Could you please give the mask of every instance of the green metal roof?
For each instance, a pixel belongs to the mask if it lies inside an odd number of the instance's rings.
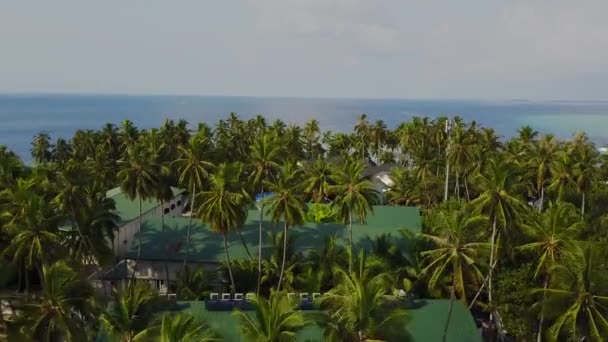
[[[125,194],[119,186],[106,192],[106,197],[111,198],[115,201],[116,212],[120,219],[120,223],[126,223],[139,217],[139,198],[137,197],[132,200]],[[155,199],[142,199],[142,214],[160,205],[160,202]],[[172,187],[171,189],[174,197],[185,192],[185,189],[176,188]]]
[[[449,299],[429,300],[416,300],[408,311],[408,322],[406,328],[409,334],[409,342],[430,342],[441,341],[444,327],[446,323],[449,306]],[[204,301],[194,302],[177,302],[177,309],[187,312],[204,321],[217,333],[221,335],[222,341],[243,341],[238,328],[238,319],[232,316],[230,311],[206,311]],[[478,331],[472,316],[466,306],[459,301],[455,301],[449,328],[447,342],[481,342],[482,338]],[[309,326],[298,333],[296,341],[323,341],[323,330],[317,326]]]
[[[153,260],[180,260],[184,257],[189,218],[167,216],[165,218],[165,230],[162,229],[161,218],[157,217],[147,219],[143,222],[141,232],[136,236],[141,238],[142,245],[140,259]],[[369,213],[366,225],[362,225],[358,223],[353,223],[353,240],[355,244],[364,244],[368,237],[372,238],[385,233],[390,233],[396,236],[404,228],[416,233],[421,230],[421,219],[419,209],[414,207],[374,206],[373,213]],[[222,235],[211,232],[207,226],[200,223],[197,219],[193,219],[189,260],[196,262],[216,262],[225,260]],[[295,243],[298,251],[305,251],[323,245],[325,237],[335,235],[346,244],[348,237],[348,229],[342,224],[325,224],[307,223],[300,226],[289,228],[289,234],[296,237]],[[259,210],[250,210],[246,223],[241,232],[251,253],[257,254],[259,234]],[[232,259],[246,258],[247,254],[237,233],[233,232],[228,235],[229,252]],[[267,216],[263,218],[263,250],[267,252],[270,245],[266,232],[279,232],[283,226],[272,224]],[[138,238],[132,242],[131,251],[128,257],[135,258],[137,249]]]

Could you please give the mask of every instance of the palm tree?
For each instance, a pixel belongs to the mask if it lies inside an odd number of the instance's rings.
[[[322,148],[319,142],[320,136],[320,129],[318,121],[314,119],[312,119],[305,124],[304,131],[303,135],[305,144],[305,157],[308,159],[316,159],[323,153]]]
[[[173,155],[168,146],[180,146],[169,139],[177,139],[172,136],[173,125],[167,121],[163,127],[166,131],[162,131],[152,130],[145,136],[144,143],[148,145],[149,152],[153,161],[154,173],[156,176],[151,195],[160,202],[161,212],[161,230],[165,232],[165,203],[169,201],[173,198],[173,191],[171,186],[174,180],[173,179],[169,165],[169,155]],[[165,260],[165,285],[168,291],[170,282],[169,275],[168,262]]]
[[[5,145],[0,145],[0,188],[7,188],[14,183],[17,178],[21,175],[24,169],[24,165],[17,155],[13,152],[7,149]]]
[[[553,206],[538,219],[532,220],[522,226],[525,234],[530,238],[530,242],[517,247],[518,250],[524,253],[532,253],[536,255],[538,259],[534,275],[535,279],[541,279],[544,285],[543,287],[546,291],[549,281],[550,271],[553,267],[567,263],[572,263],[579,254],[579,247],[575,242],[583,226],[582,222],[578,220],[574,207],[569,204],[559,204]],[[538,335],[537,341],[541,341],[544,316],[544,306],[541,307]],[[543,302],[545,298],[545,294],[543,294]]]
[[[121,142],[121,147],[123,151],[127,150],[133,146],[137,141],[139,134],[138,130],[130,120],[124,120],[121,124],[120,129],[119,127],[118,137]]]
[[[529,125],[525,125],[518,129],[519,139],[520,140],[525,144],[533,143],[539,134],[539,132],[535,130],[530,126]]]
[[[128,149],[127,160],[122,162],[121,168],[118,173],[118,177],[121,182],[120,186],[130,200],[138,200],[139,204],[138,227],[138,233],[140,233],[142,225],[142,203],[143,199],[153,196],[154,192],[154,188],[158,181],[158,169],[154,163],[153,157],[144,146],[135,145]],[[137,261],[141,252],[141,240],[138,244]],[[133,271],[133,278],[135,275],[135,271]]]
[[[443,341],[446,341],[454,303],[456,296],[466,304],[467,299],[465,286],[478,284],[482,281],[483,276],[477,264],[481,250],[488,247],[488,243],[476,242],[479,236],[479,227],[486,223],[487,217],[474,214],[467,208],[455,210],[448,213],[441,211],[438,215],[436,222],[437,226],[433,227],[435,234],[420,234],[420,236],[428,240],[433,244],[434,248],[420,254],[426,258],[427,266],[422,270],[423,274],[430,274],[429,287],[434,288],[447,277],[452,278],[452,284],[450,292],[450,306],[446,323],[443,334]]]
[[[594,259],[597,255],[597,251],[591,246],[585,249],[578,262],[570,267],[560,266],[554,266],[552,271],[551,288],[534,290],[536,294],[542,293],[545,299],[535,305],[547,308],[546,313],[551,314],[550,318],[553,323],[547,332],[548,339],[555,342],[561,338],[576,341],[590,340],[595,341],[603,341],[608,334],[608,294],[605,287],[605,267],[594,264]]]
[[[521,185],[518,175],[514,174],[512,164],[502,161],[491,160],[485,173],[479,173],[476,180],[481,193],[478,198],[471,202],[472,206],[477,208],[478,211],[486,214],[492,221],[490,243],[490,261],[487,279],[488,287],[488,299],[492,304],[492,276],[496,261],[498,259],[497,252],[498,248],[497,243],[497,239],[499,234],[508,238],[509,236],[507,229],[517,218],[523,207],[523,205],[519,198],[513,195]],[[471,302],[474,303],[476,298]]]
[[[37,270],[42,280],[43,276],[42,271],[42,266],[52,262],[59,252],[57,248],[59,244],[58,229],[58,225],[60,218],[43,198],[33,194],[24,205],[21,212],[7,212],[6,215],[8,219],[10,229],[16,232],[9,245],[2,253],[3,256],[11,256],[15,263],[23,262],[28,270]]]
[[[552,175],[551,183],[548,188],[549,190],[556,191],[557,195],[557,200],[562,201],[564,197],[565,192],[573,186],[575,185],[574,175],[572,171],[574,170],[574,165],[572,156],[565,151],[561,151],[559,158],[555,162],[551,171]]]
[[[361,114],[358,118],[354,128],[355,134],[355,142],[354,144],[361,161],[364,162],[368,152],[369,139],[370,131],[371,126],[367,118],[367,114]]]
[[[305,178],[304,185],[304,192],[314,203],[321,203],[328,200],[329,193],[329,189],[332,184],[332,167],[323,159],[316,159],[305,168],[304,174]]]
[[[530,162],[535,172],[536,193],[540,196],[539,211],[540,213],[543,207],[545,194],[545,188],[551,176],[551,172],[553,168],[559,147],[559,143],[553,135],[545,135],[536,144],[532,145],[531,157],[532,158]]]
[[[390,174],[390,178],[393,183],[385,194],[387,202],[392,205],[404,205],[406,206],[420,203],[421,199],[418,190],[418,183],[413,172],[402,166],[391,168]]]
[[[215,338],[206,325],[198,320],[193,315],[182,313],[177,314],[163,314],[161,319],[158,325],[147,329],[137,335],[137,340],[165,342],[200,342],[221,341]]]
[[[240,167],[223,163],[222,162],[214,173],[210,175],[211,189],[199,193],[202,202],[198,209],[198,213],[203,223],[208,224],[211,230],[222,235],[224,242],[225,255],[231,283],[231,292],[235,291],[235,286],[228,249],[227,238],[228,233],[242,226],[246,219],[247,215],[247,194],[242,191],[234,191],[234,183],[239,181],[240,177]]]
[[[304,315],[302,311],[298,309],[299,303],[294,299],[289,298],[285,293],[272,290],[268,299],[258,296],[254,297],[251,301],[254,307],[254,313],[251,314],[238,310],[232,314],[238,319],[243,336],[249,341],[268,342],[273,342],[296,341],[296,336],[297,332],[306,326],[311,324],[311,320]]]
[[[50,141],[50,137],[48,133],[42,132],[34,137],[32,144],[32,148],[31,153],[33,157],[37,164],[43,164],[51,161],[52,153],[51,154],[52,145]]]
[[[336,169],[333,175],[333,180],[336,184],[329,187],[331,193],[336,195],[334,203],[338,210],[338,215],[345,225],[348,223],[349,231],[349,252],[351,255],[349,259],[349,271],[352,271],[352,259],[353,237],[352,232],[353,214],[357,216],[361,223],[364,224],[367,216],[368,211],[372,211],[372,204],[377,198],[377,193],[372,183],[363,176],[364,164],[359,161],[348,161],[340,168]]]
[[[108,265],[111,261],[114,254],[106,241],[114,241],[114,233],[118,227],[116,223],[120,220],[115,211],[115,204],[113,200],[105,196],[105,191],[100,190],[100,188],[93,185],[82,189],[83,201],[77,212],[72,229],[68,231],[61,231],[62,244],[69,252],[70,257],[75,261],[89,264]]]
[[[251,163],[252,171],[250,174],[251,183],[256,190],[260,188],[260,192],[264,197],[264,181],[279,168],[279,161],[282,159],[281,154],[282,150],[277,139],[269,133],[265,133],[255,139],[251,151]],[[259,294],[261,284],[262,270],[262,226],[265,200],[263,198],[258,203],[260,213],[259,220],[258,262],[258,278],[257,293]]]
[[[29,338],[38,341],[57,341],[61,340],[76,341],[87,341],[87,324],[95,320],[94,289],[86,279],[81,279],[78,274],[63,261],[59,261],[52,265],[43,266],[41,283],[42,287],[39,297],[35,302],[26,304],[21,308],[22,312],[16,323],[21,326]]]
[[[597,165],[599,164],[598,152],[593,145],[583,143],[579,145],[575,145],[574,180],[578,192],[581,196],[581,216],[584,217],[585,211],[586,194],[590,192],[593,182],[598,176],[598,169]]]
[[[180,157],[173,162],[178,166],[179,182],[189,189],[191,199],[190,206],[191,210],[189,220],[184,261],[184,268],[187,264],[190,250],[189,247],[191,237],[192,221],[197,208],[195,203],[197,192],[203,185],[209,175],[209,171],[215,166],[209,160],[207,154],[207,139],[201,136],[195,135],[197,137],[190,140],[188,147],[179,147]]]
[[[202,300],[205,292],[211,290],[210,281],[210,277],[204,268],[200,267],[193,269],[187,266],[177,273],[176,280],[176,293],[180,300]]]
[[[338,340],[365,341],[371,339],[383,339],[385,332],[390,331],[393,325],[402,330],[405,326],[406,312],[399,307],[397,297],[387,294],[386,290],[388,278],[387,274],[383,273],[372,275],[366,265],[364,254],[359,253],[359,266],[356,272],[348,272],[340,268],[333,268],[338,282],[337,286],[322,296],[321,307],[328,309],[326,335],[331,340]]]
[[[127,284],[123,284],[119,289],[113,289],[113,298],[107,309],[103,312],[99,318],[101,325],[106,333],[117,340],[127,342],[136,341],[143,338],[147,334],[146,330],[153,317],[154,312],[157,308],[158,300],[158,296],[152,288],[147,283],[130,280]]]
[[[280,291],[285,266],[287,246],[287,232],[289,227],[300,224],[304,222],[304,212],[305,204],[300,192],[301,181],[300,180],[300,171],[291,164],[287,163],[281,168],[277,179],[265,182],[266,186],[273,194],[268,199],[269,209],[273,223],[278,224],[282,219],[283,223],[283,252],[281,270],[277,287],[277,291]]]

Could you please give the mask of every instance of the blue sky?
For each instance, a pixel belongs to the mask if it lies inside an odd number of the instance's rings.
[[[59,0],[40,2],[0,0],[0,93],[49,92],[160,94],[397,98],[549,99],[607,100],[608,72],[608,1],[585,0],[577,1],[502,1],[312,0],[134,1],[71,1]]]

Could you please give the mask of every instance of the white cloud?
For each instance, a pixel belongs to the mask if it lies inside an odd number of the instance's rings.
[[[377,6],[381,2],[357,0],[248,0],[247,2],[255,12],[258,25],[262,28],[272,32],[287,35],[306,35],[313,36],[319,39],[330,40],[338,47],[349,49],[354,49],[361,53],[382,53],[392,51],[398,44],[400,32],[390,23],[389,18],[386,14],[388,7]]]

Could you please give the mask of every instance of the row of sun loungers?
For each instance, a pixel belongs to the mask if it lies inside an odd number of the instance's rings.
[[[244,310],[250,310],[254,308],[250,300],[256,295],[253,293],[235,293],[233,297],[230,293],[211,293],[209,299],[205,300],[205,305],[207,310],[218,311],[233,310],[231,309],[238,308]],[[314,301],[320,297],[322,293],[287,293],[288,298],[299,299],[299,308],[303,310],[310,310],[314,309]]]

